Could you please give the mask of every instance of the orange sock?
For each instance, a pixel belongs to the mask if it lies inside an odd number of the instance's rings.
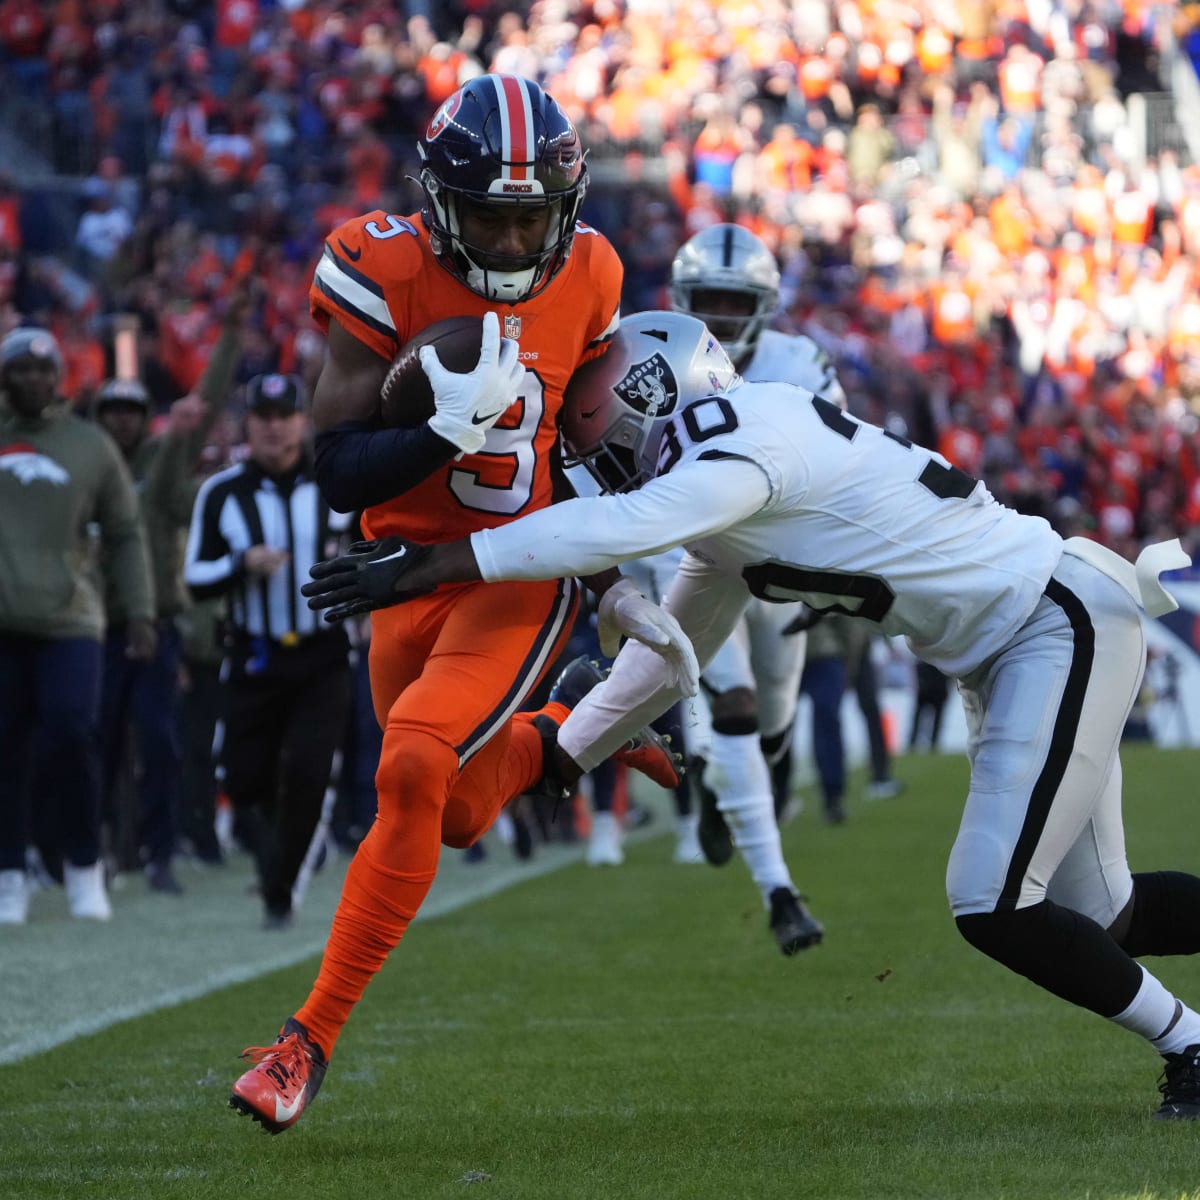
[[[402,937],[432,885],[436,870],[411,875],[382,868],[370,855],[368,834],[350,862],[318,976],[308,999],[295,1015],[329,1058],[344,1024],[370,981]]]
[[[398,737],[388,728],[377,778],[380,812],[349,866],[317,979],[304,1005],[294,1014],[329,1058],[354,1005],[406,930],[432,885],[440,855],[442,817],[449,788],[458,768],[456,751],[433,737],[409,731]]]

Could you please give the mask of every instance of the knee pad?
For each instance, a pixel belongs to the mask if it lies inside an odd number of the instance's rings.
[[[716,733],[734,736],[753,734],[758,732],[757,700],[754,691],[748,688],[739,687],[711,695],[709,702],[712,720],[712,729]]]
[[[458,756],[454,748],[425,732],[389,727],[385,734],[375,778],[381,817],[395,819],[399,814],[422,809],[436,810],[439,819],[459,770]]]

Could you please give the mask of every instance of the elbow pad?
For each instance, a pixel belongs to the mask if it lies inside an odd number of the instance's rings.
[[[458,448],[432,431],[426,423],[410,428],[378,429],[365,422],[346,421],[316,435],[314,450],[316,481],[327,503],[337,512],[351,512],[382,503],[410,489],[458,454]]]

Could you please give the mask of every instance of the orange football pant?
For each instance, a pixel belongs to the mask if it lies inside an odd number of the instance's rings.
[[[305,1004],[295,1015],[328,1057],[353,1007],[419,910],[435,878],[441,846],[468,847],[491,826],[504,804],[539,781],[543,772],[541,740],[529,714],[516,711],[562,653],[571,633],[579,595],[572,581],[472,584],[441,588],[431,595],[373,613],[369,664],[374,707],[384,735],[377,774],[378,816],[350,862],[317,979]],[[556,704],[548,710],[559,721],[567,711]]]

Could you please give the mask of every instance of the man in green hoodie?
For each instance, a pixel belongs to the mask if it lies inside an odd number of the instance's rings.
[[[24,923],[30,899],[24,863],[32,832],[28,766],[36,765],[38,802],[54,806],[68,903],[74,917],[101,920],[111,917],[100,844],[100,766],[97,739],[105,613],[90,565],[94,527],[112,568],[127,615],[127,653],[146,660],[155,652],[154,604],[148,552],[132,480],[116,446],[103,431],[74,415],[58,391],[63,372],[62,356],[54,336],[42,329],[19,327],[0,341],[0,606],[0,760],[7,765],[0,773],[0,924]],[[31,765],[30,745],[47,748]]]
[[[182,640],[178,619],[190,602],[182,578],[184,545],[196,489],[193,475],[210,432],[229,402],[240,352],[242,328],[251,302],[251,276],[243,276],[233,287],[223,316],[221,332],[193,401],[178,401],[163,434],[151,434],[149,394],[139,380],[111,379],[101,387],[93,404],[94,417],[116,442],[135,481],[152,561],[156,614],[157,651],[148,661],[131,658],[126,652],[128,614],[116,574],[103,562],[108,629],[104,654],[101,731],[105,820],[118,832],[129,826],[130,853],[143,852],[149,888],[166,895],[183,893],[172,867],[181,832],[182,745],[179,684]],[[126,728],[133,723],[142,768],[138,811],[124,822],[116,811],[115,788],[126,749]]]

